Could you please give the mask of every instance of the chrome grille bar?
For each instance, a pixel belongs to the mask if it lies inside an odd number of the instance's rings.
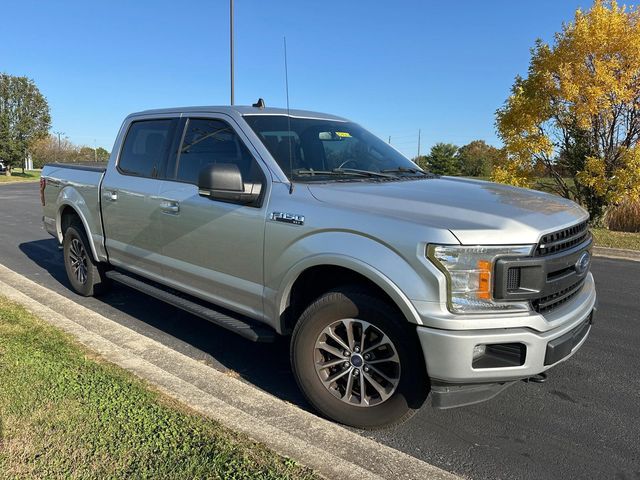
[[[540,240],[535,253],[536,256],[542,256],[549,255],[567,250],[587,239],[589,235],[588,226],[588,221],[583,222],[561,230],[544,235]]]

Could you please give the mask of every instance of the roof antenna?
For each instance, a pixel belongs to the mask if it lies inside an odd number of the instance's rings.
[[[266,105],[263,99],[264,98],[259,98],[257,102],[251,105],[253,106],[253,107],[261,109],[264,109]]]
[[[289,102],[288,75],[287,55],[287,51],[286,36],[283,37],[284,43],[284,55],[285,77],[286,96],[287,116],[288,129],[289,135],[288,133],[289,167],[290,167],[289,174],[290,185],[289,188],[289,193],[292,194],[294,186],[293,181],[293,164],[291,138],[291,124]]]

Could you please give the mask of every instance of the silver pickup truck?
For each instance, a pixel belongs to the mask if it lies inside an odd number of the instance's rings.
[[[106,167],[48,164],[42,173],[41,192],[45,229],[61,243],[70,285],[81,295],[98,295],[114,281],[154,296],[255,341],[271,341],[279,335],[290,336],[291,365],[296,381],[311,404],[324,416],[355,427],[374,428],[397,423],[409,417],[431,393],[433,407],[446,408],[485,401],[521,378],[543,381],[546,370],[570,357],[586,341],[597,301],[590,266],[592,240],[586,211],[574,203],[553,195],[481,181],[433,176],[355,123],[327,114],[256,107],[192,107],[138,112],[125,119]]]

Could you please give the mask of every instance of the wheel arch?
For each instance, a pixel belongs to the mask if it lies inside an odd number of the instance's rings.
[[[79,219],[83,227],[90,246],[92,256],[95,261],[99,261],[99,259],[92,235],[85,215],[70,202],[68,201],[63,201],[59,206],[56,218],[56,232],[59,243],[62,244],[65,231],[75,218]]]
[[[278,330],[282,333],[287,333],[292,330],[302,309],[316,298],[332,288],[347,285],[361,285],[380,295],[399,311],[410,323],[421,324],[422,322],[416,309],[409,299],[393,281],[374,267],[360,260],[342,255],[318,256],[301,261],[289,271],[278,299],[277,304],[279,319]]]

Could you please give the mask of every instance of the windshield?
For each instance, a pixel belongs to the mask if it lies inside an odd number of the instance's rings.
[[[426,175],[417,165],[390,146],[355,123],[330,120],[288,117],[281,115],[248,115],[243,117],[258,136],[282,169],[292,181],[305,181],[347,179],[368,179],[396,178],[403,176],[421,176]]]

